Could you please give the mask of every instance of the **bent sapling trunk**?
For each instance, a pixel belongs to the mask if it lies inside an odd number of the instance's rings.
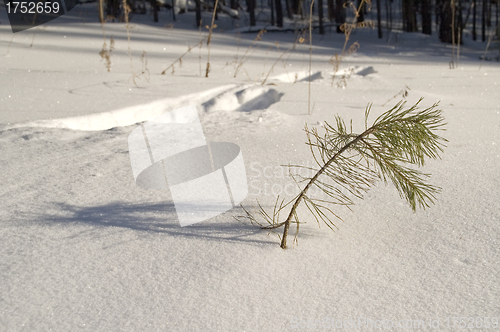
[[[310,180],[304,188],[296,199],[286,220],[284,224],[284,230],[281,243],[281,248],[285,249],[287,247],[286,242],[290,225],[292,219],[296,214],[296,210],[301,201],[306,195],[307,191],[324,172],[329,167],[331,163],[335,162],[337,157],[349,149],[354,145],[358,143],[363,137],[367,136],[375,130],[373,127],[368,129],[341,148]],[[306,129],[307,132],[307,126]]]

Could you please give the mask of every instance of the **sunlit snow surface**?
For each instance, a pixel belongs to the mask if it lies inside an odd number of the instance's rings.
[[[104,41],[102,28],[96,21],[95,3],[78,6],[69,14],[39,28],[12,35],[3,7],[0,11],[0,331],[272,331],[315,330],[306,324],[318,320],[326,324],[316,330],[329,330],[327,322],[370,320],[381,321],[421,320],[425,323],[419,330],[437,331],[428,325],[439,318],[440,330],[452,330],[453,317],[481,319],[500,316],[499,170],[500,158],[500,65],[496,62],[484,62],[478,71],[485,45],[466,39],[457,69],[450,70],[451,48],[440,44],[435,36],[396,34],[377,41],[375,30],[358,31],[350,38],[362,45],[356,53],[345,58],[333,84],[330,57],[342,51],[343,37],[334,33],[321,37],[314,34],[311,88],[312,115],[308,115],[308,45],[301,44],[275,64],[264,85],[260,85],[279,56],[293,44],[294,33],[267,32],[246,54],[257,33],[237,34],[231,20],[220,20],[218,33],[212,38],[210,78],[205,78],[207,47],[195,48],[163,76],[161,72],[201,39],[192,15],[171,27],[170,12],[161,11],[160,24],[152,24],[150,16],[135,15],[131,27],[131,63],[124,24],[106,23],[104,40],[114,39],[110,73],[100,55]],[[284,164],[314,165],[302,129],[333,121],[336,114],[353,121],[353,130],[362,130],[365,106],[373,102],[371,120],[400,100],[406,89],[409,104],[423,97],[422,108],[439,101],[448,125],[443,135],[450,141],[441,159],[429,162],[424,170],[432,174],[431,182],[443,188],[434,207],[413,214],[394,188],[379,183],[352,210],[335,210],[344,218],[334,233],[302,211],[306,224],[300,227],[299,245],[286,251],[279,248],[279,237],[232,219],[243,211],[236,208],[205,222],[180,228],[169,192],[142,189],[134,183],[126,137],[141,123],[173,109],[192,104],[199,106],[201,122],[207,141],[238,143],[247,169],[249,193],[242,205],[250,209],[258,202],[270,210],[278,195],[290,197],[297,192]],[[372,330],[363,324],[347,330]]]

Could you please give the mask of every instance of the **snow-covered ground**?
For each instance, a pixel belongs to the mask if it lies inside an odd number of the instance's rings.
[[[332,87],[331,57],[342,50],[343,37],[334,33],[313,37],[311,96],[312,115],[308,115],[308,44],[299,44],[276,62],[283,52],[293,46],[294,33],[268,32],[255,42],[256,33],[237,33],[234,19],[221,20],[212,39],[210,78],[204,78],[208,47],[195,48],[163,76],[161,72],[207,34],[188,23],[172,23],[169,12],[161,12],[160,23],[150,23],[151,16],[133,16],[129,45],[124,24],[106,23],[105,34],[96,20],[95,3],[77,6],[71,13],[38,28],[12,35],[3,7],[0,12],[0,331],[259,331],[330,330],[398,330],[455,331],[465,323],[480,331],[480,323],[500,329],[500,229],[500,176],[500,67],[498,62],[479,61],[486,45],[465,39],[457,69],[450,69],[451,46],[439,44],[436,36],[395,33],[378,41],[375,30],[357,30],[350,38],[360,44],[359,50],[345,59]],[[380,183],[350,210],[337,211],[344,219],[336,233],[304,214],[297,247],[281,250],[278,237],[232,219],[243,212],[237,208],[204,222],[180,228],[169,193],[143,189],[134,183],[126,139],[139,123],[191,103],[200,107],[200,118],[207,141],[233,142],[240,146],[246,167],[249,193],[242,205],[250,209],[258,200],[270,209],[277,195],[295,194],[284,164],[312,164],[312,158],[306,144],[302,126],[317,127],[339,115],[353,120],[354,130],[362,129],[365,106],[371,102],[373,119],[399,101],[406,89],[409,104],[424,96],[422,106],[429,106],[438,101],[448,124],[444,135],[449,141],[441,160],[431,161],[424,169],[433,174],[431,182],[443,188],[434,207],[413,214],[394,188]],[[105,40],[108,48],[113,37],[115,49],[110,54],[110,72],[100,54]],[[265,84],[261,84],[276,63]]]

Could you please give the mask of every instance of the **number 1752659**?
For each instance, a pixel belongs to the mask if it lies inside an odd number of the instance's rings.
[[[60,6],[58,2],[17,2],[11,1],[6,3],[7,11],[8,13],[37,14],[42,14],[59,13],[60,9]]]

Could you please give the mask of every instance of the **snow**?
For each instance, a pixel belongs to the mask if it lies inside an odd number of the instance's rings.
[[[485,61],[478,71],[485,45],[465,39],[457,69],[450,69],[451,47],[439,43],[436,36],[394,34],[378,42],[375,30],[356,30],[350,38],[360,44],[359,50],[344,60],[332,86],[332,66],[328,60],[343,49],[343,38],[335,33],[313,37],[312,79],[309,83],[309,46],[302,43],[276,63],[265,84],[261,84],[277,58],[295,42],[293,33],[267,32],[255,43],[256,35],[221,32],[237,28],[231,18],[221,19],[211,42],[211,77],[205,78],[207,46],[193,48],[171,72],[159,74],[201,38],[191,15],[182,22],[171,22],[171,12],[160,11],[160,23],[150,22],[152,17],[136,15],[131,27],[130,60],[125,26],[120,23],[106,23],[104,40],[101,26],[96,21],[95,4],[86,4],[41,27],[12,35],[4,9],[0,11],[0,240],[0,330],[5,331],[116,331],[284,331],[334,330],[326,325],[313,329],[314,320],[339,323],[354,330],[406,330],[398,327],[347,326],[346,321],[424,322],[420,330],[455,330],[453,318],[492,320],[500,315],[499,207],[500,117],[499,64]],[[290,197],[296,193],[286,167],[279,165],[313,163],[302,128],[306,125],[319,129],[337,115],[353,120],[354,131],[362,129],[365,106],[372,102],[372,120],[401,99],[406,88],[408,104],[424,96],[423,107],[439,101],[448,124],[443,134],[449,141],[441,160],[429,161],[424,170],[432,174],[431,182],[443,188],[434,207],[413,214],[394,188],[378,183],[352,210],[338,210],[343,219],[336,233],[318,224],[303,211],[298,246],[282,251],[278,237],[233,219],[244,211],[235,208],[210,220],[180,228],[169,192],[150,190],[135,185],[126,138],[140,123],[189,104],[197,105],[206,141],[238,143],[246,166],[249,194],[242,204],[250,210],[257,200],[270,209],[278,194]],[[115,42],[109,73],[99,54],[112,35]],[[310,83],[312,115],[306,111]],[[148,64],[144,71],[143,50]]]

